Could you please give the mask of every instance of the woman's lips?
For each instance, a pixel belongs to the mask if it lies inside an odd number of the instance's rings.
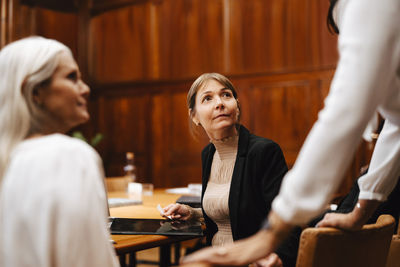
[[[229,115],[227,114],[221,114],[217,115],[215,118],[214,116],[214,120],[222,117],[229,117]]]

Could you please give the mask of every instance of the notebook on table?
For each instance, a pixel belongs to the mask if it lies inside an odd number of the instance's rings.
[[[156,235],[179,236],[203,236],[203,232],[202,227],[200,222],[196,221],[185,222],[181,221],[175,221],[160,219],[143,219],[121,218],[110,217],[109,220],[110,220],[109,225],[111,234],[126,234],[133,235],[131,234],[144,235]]]
[[[199,196],[187,195],[183,195],[185,196],[181,196],[176,202],[177,203],[184,204],[190,206],[194,208],[200,208],[201,206],[201,197]]]
[[[142,204],[142,201],[140,200],[129,199],[123,198],[108,198],[108,206],[109,208],[125,206],[134,205],[138,205]]]

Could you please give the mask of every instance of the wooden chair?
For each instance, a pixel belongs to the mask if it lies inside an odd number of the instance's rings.
[[[394,230],[395,222],[392,216],[388,215],[381,215],[376,224],[365,225],[360,231],[344,231],[332,228],[306,228],[301,234],[298,257],[296,266],[299,267],[360,267],[385,267],[390,244]]]
[[[390,245],[388,257],[386,267],[399,267],[400,265],[400,223],[399,223],[397,231],[397,234],[393,235],[392,238],[391,245]]]
[[[389,251],[386,267],[399,267],[400,265],[400,235],[398,234],[392,236],[392,239]]]

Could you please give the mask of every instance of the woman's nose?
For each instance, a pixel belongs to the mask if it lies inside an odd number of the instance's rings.
[[[224,105],[222,99],[219,97],[217,97],[216,100],[216,109],[223,109],[224,107]]]
[[[80,90],[82,95],[87,95],[87,97],[90,93],[90,88],[85,82],[81,80],[80,83],[79,88],[80,86]]]

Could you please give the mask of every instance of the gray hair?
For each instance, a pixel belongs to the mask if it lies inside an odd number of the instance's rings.
[[[45,115],[33,100],[33,94],[36,89],[49,83],[58,65],[58,55],[64,51],[72,53],[64,44],[54,40],[35,36],[22,39],[11,43],[4,47],[0,52],[0,159],[0,183],[6,170],[10,155],[17,144],[27,137],[30,134],[39,130],[44,120]]]

